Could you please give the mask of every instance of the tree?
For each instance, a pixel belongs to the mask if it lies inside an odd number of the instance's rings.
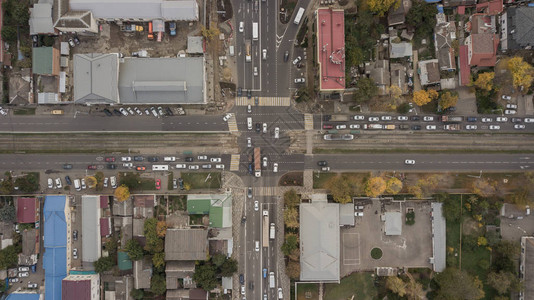
[[[394,195],[399,193],[402,189],[403,185],[401,181],[397,178],[395,177],[391,177],[386,183],[386,191],[388,194],[392,194]]]
[[[108,256],[106,257],[100,257],[94,264],[95,272],[100,273],[111,270],[111,269],[114,265],[114,261],[113,261],[112,257]]]
[[[287,265],[286,268],[286,273],[290,279],[298,280],[300,277],[300,262],[296,261],[290,260]]]
[[[493,262],[492,269],[496,271],[502,271],[515,272],[516,269],[515,262],[519,255],[520,251],[520,247],[519,243],[515,243],[510,241],[503,240],[493,246],[492,258]]]
[[[134,239],[131,239],[127,241],[127,242],[124,249],[127,253],[129,257],[132,261],[137,261],[143,258],[144,255],[142,247],[138,241]]]
[[[400,278],[396,276],[389,276],[391,277],[387,277],[386,284],[386,288],[390,290],[394,293],[400,295],[398,296],[403,297],[406,293],[406,283]]]
[[[20,191],[27,193],[31,193],[37,191],[39,188],[39,177],[37,173],[31,172],[33,173],[29,173],[22,177],[18,177],[15,181],[15,186],[18,186]]]
[[[487,277],[487,284],[494,288],[498,293],[502,295],[509,292],[513,285],[517,285],[516,280],[517,282],[517,277],[513,274],[509,272],[504,272],[490,272]]]
[[[287,207],[294,207],[299,205],[300,201],[300,199],[298,195],[294,189],[290,189],[284,193],[284,202]]]
[[[96,187],[98,181],[97,180],[95,176],[86,176],[85,179],[86,183],[89,188],[93,188]]]
[[[482,288],[482,283],[479,279],[468,274],[465,270],[461,270],[454,268],[446,268],[444,271],[436,276],[436,281],[439,286],[436,299],[460,299],[471,300],[483,298],[485,294]]]
[[[425,2],[426,1],[417,0],[412,2],[412,6],[406,15],[406,21],[405,23],[411,27],[415,28],[415,38],[420,39],[429,37],[432,33],[436,24],[436,19],[435,17],[438,12],[436,6]]]
[[[479,73],[477,78],[476,80],[471,82],[470,85],[475,87],[476,88],[487,91],[491,91],[493,88],[493,81],[495,76],[495,72],[487,72],[483,73]]]
[[[117,201],[122,202],[130,198],[130,193],[129,188],[125,185],[121,185],[115,189],[114,196],[117,200]]]
[[[151,279],[150,290],[156,295],[163,295],[166,291],[166,281],[164,277],[162,275],[158,274],[154,274]]]
[[[130,293],[131,297],[137,300],[141,300],[144,299],[145,295],[144,294],[144,290],[140,289],[132,289]]]
[[[152,262],[155,268],[165,267],[165,256],[164,252],[156,252],[158,253],[154,253],[152,257]]]
[[[457,222],[460,218],[461,214],[461,207],[459,202],[453,199],[447,194],[440,194],[438,198],[443,202],[443,214],[446,220],[453,223]]]
[[[411,277],[409,281],[406,286],[406,295],[407,295],[409,299],[424,299],[425,294],[427,294],[423,291],[423,287],[421,283],[417,282]]]
[[[18,262],[18,253],[21,252],[20,246],[18,247],[14,245],[10,245],[0,251],[0,269],[6,269],[10,267],[16,266]]]
[[[2,39],[7,42],[14,43],[17,41],[17,31],[15,27],[10,25],[6,26],[5,24],[2,28],[1,33]]]
[[[144,227],[144,232],[146,241],[145,246],[145,250],[151,253],[163,252],[164,248],[164,244],[162,239],[158,237],[157,232],[157,220],[154,218],[149,218],[145,220]]]
[[[134,190],[138,188],[140,186],[141,180],[139,173],[126,173],[120,176],[119,185],[123,185],[127,186],[130,190]]]
[[[330,192],[332,196],[334,201],[343,204],[351,202],[351,188],[349,182],[344,177],[340,176],[336,176],[327,181],[325,185]]]
[[[522,57],[514,57],[508,60],[507,67],[512,74],[513,82],[514,87],[518,88],[522,85],[525,91],[529,89],[533,81],[534,69],[529,63],[524,61]]]
[[[4,205],[0,210],[0,220],[4,222],[12,223],[13,222],[16,220],[16,210],[14,206],[6,204],[4,204]]]
[[[297,235],[290,233],[286,234],[286,235],[284,244],[281,247],[281,249],[284,254],[284,255],[289,256],[296,248],[297,250],[299,246],[298,242],[298,238]]]
[[[415,91],[413,94],[413,100],[416,105],[421,106],[422,106],[430,102],[432,100],[426,90],[420,90],[419,91]]]
[[[365,194],[370,197],[376,197],[382,194],[386,189],[386,183],[382,177],[371,177],[367,182],[365,186]]]
[[[396,85],[391,85],[388,89],[389,94],[391,98],[395,100],[399,100],[400,99],[402,95],[402,91],[400,87]]]
[[[359,103],[364,103],[369,101],[373,98],[378,94],[378,88],[373,80],[369,78],[365,77],[364,77],[360,79],[359,79],[356,85],[356,90],[353,95],[353,100]]]
[[[156,228],[157,236],[163,238],[165,237],[166,233],[167,225],[165,221],[158,221],[157,224]]]
[[[12,194],[14,190],[14,186],[12,178],[10,173],[6,171],[6,175],[3,179],[0,184],[0,193],[4,195],[8,195]]]
[[[232,258],[227,258],[221,266],[220,269],[220,275],[224,277],[231,277],[238,269],[238,264],[236,260]]]
[[[220,35],[220,30],[215,26],[209,29],[203,26],[201,26],[201,33],[206,39],[211,41],[212,40]]]
[[[218,268],[220,268],[224,263],[227,259],[226,255],[222,254],[216,254],[211,257],[211,262]]]
[[[207,291],[209,291],[216,287],[218,283],[216,277],[216,270],[215,266],[208,262],[204,262],[196,266],[195,271],[193,275],[193,279],[197,284],[201,288]]]
[[[289,208],[284,211],[284,222],[287,228],[299,228],[299,219],[298,210],[295,208]]]
[[[442,94],[439,101],[439,105],[440,105],[442,109],[446,109],[450,107],[456,106],[458,99],[458,95],[454,95],[454,94],[448,91],[447,91],[443,93]]]
[[[380,17],[384,16],[389,10],[391,7],[394,10],[398,8],[400,4],[400,0],[368,0],[367,2],[369,6],[370,11],[371,11],[375,13]]]
[[[105,177],[103,173],[104,172],[98,171],[100,172],[95,172],[97,173],[93,176],[95,177],[97,182],[96,189],[97,191],[101,191],[103,188],[103,182]]]
[[[487,178],[478,178],[480,179],[475,179],[472,183],[471,187],[471,191],[475,194],[483,197],[487,197],[495,194],[496,193],[495,182],[494,182]]]
[[[189,191],[191,188],[191,184],[189,183],[184,183],[184,189],[185,191]]]

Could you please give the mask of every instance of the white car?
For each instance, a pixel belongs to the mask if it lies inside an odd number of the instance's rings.
[[[250,148],[252,147],[251,137],[247,137],[247,147]]]
[[[506,104],[506,108],[509,109],[517,109],[518,106],[515,104]]]
[[[28,282],[28,283],[27,287],[31,289],[34,289],[38,287],[38,285],[39,284],[35,283]]]
[[[360,125],[358,124],[352,124],[348,126],[350,127],[348,128],[353,129],[360,129]]]
[[[378,122],[379,121],[379,117],[369,117],[369,122]]]
[[[305,82],[305,78],[295,78],[294,82],[297,83],[304,83]]]
[[[245,286],[243,284],[241,287],[241,294],[244,295],[246,294]]]
[[[429,122],[434,121],[434,117],[432,116],[424,116],[423,119],[423,121]]]
[[[54,188],[54,184],[52,178],[48,178],[48,187],[49,189]]]
[[[524,118],[524,122],[527,123],[534,123],[534,118]]]
[[[86,189],[87,187],[85,181],[86,180],[82,178],[81,181],[81,187],[82,189]]]
[[[413,160],[407,159],[406,161],[405,159],[405,164],[408,165],[414,165],[415,164],[415,160]]]
[[[198,170],[199,168],[199,166],[197,165],[190,165],[189,168],[191,170]]]
[[[159,116],[157,110],[153,107],[150,108],[150,109],[152,113],[154,116],[154,117],[158,118]]]
[[[250,103],[247,107],[247,113],[252,113],[252,109]]]
[[[27,272],[31,269],[28,267],[19,267],[18,270],[18,272]]]
[[[123,163],[123,167],[128,168],[132,168],[133,167],[133,163]]]
[[[509,115],[516,114],[516,110],[506,110],[505,109],[504,114]]]
[[[240,22],[239,25],[239,32],[242,33],[244,32],[244,22]]]
[[[392,120],[392,116],[382,116],[381,119],[383,121],[391,121]]]
[[[217,169],[224,169],[225,168],[224,164],[216,164],[215,167]]]
[[[336,129],[339,129],[337,130],[341,129],[345,129],[348,127],[345,125],[336,125]]]
[[[221,162],[221,158],[212,158],[211,157],[210,162]]]
[[[196,158],[199,160],[207,160],[208,159],[206,155],[200,155]]]
[[[510,101],[511,100],[511,96],[506,95],[502,95],[502,99],[505,100]]]
[[[514,129],[525,129],[525,125],[523,124],[515,124],[514,127]]]
[[[258,76],[258,68],[256,67],[253,68],[253,72],[254,74],[252,75],[257,76]]]
[[[426,128],[428,130],[436,130],[436,125],[427,125]]]
[[[262,52],[262,58],[263,60],[267,60],[267,49],[263,49]]]
[[[466,130],[475,130],[477,129],[477,125],[466,125]]]
[[[276,173],[278,172],[278,163],[274,163],[273,166],[273,172]]]
[[[61,189],[62,187],[62,185],[61,178],[57,178],[55,181],[56,187],[57,189]]]
[[[223,121],[227,122],[232,116],[233,115],[229,113],[227,114],[223,117]]]
[[[109,183],[109,179],[107,176],[105,179],[104,177],[103,187],[106,188],[107,188]]]
[[[263,159],[263,167],[267,167],[268,161],[267,156],[264,156]]]
[[[20,272],[19,274],[18,272],[18,277],[29,277],[29,272]]]
[[[7,111],[0,107],[0,115],[6,116],[7,115]]]
[[[258,201],[254,201],[254,210],[257,211],[259,210],[259,202]]]
[[[295,65],[303,59],[299,56],[293,60],[293,65]]]
[[[135,115],[135,113],[132,109],[132,108],[129,107],[125,110],[127,110],[129,114],[134,115]]]
[[[123,108],[122,107],[118,110],[125,116],[128,116],[128,112]]]
[[[508,118],[506,117],[497,117],[496,120],[498,122],[507,122],[508,120]]]
[[[139,116],[142,116],[143,114],[141,110],[137,107],[135,107],[134,110]]]
[[[365,120],[365,116],[361,115],[357,115],[353,117],[354,120],[359,121]]]
[[[263,127],[263,133],[267,133],[267,123],[263,123],[262,129]]]
[[[132,160],[132,158],[130,157],[121,157],[121,161],[126,162],[128,162]]]
[[[500,130],[500,126],[498,125],[490,125],[489,128],[491,130]]]
[[[76,247],[75,249],[74,247],[73,251],[72,255],[73,253],[73,258],[76,259],[78,258],[77,253],[78,252]]]
[[[481,119],[481,122],[486,123],[492,122],[493,120],[494,119],[487,117],[485,117]]]
[[[185,164],[178,164],[174,167],[177,169],[186,169],[187,167],[187,165]]]
[[[279,127],[275,127],[274,134],[274,138],[276,139],[280,138],[279,137],[280,130]]]
[[[408,117],[406,116],[399,116],[398,115],[397,120],[402,121],[408,121]]]

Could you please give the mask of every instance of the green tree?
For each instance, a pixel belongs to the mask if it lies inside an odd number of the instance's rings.
[[[298,238],[297,235],[289,233],[290,234],[286,234],[285,241],[283,245],[282,244],[281,249],[284,254],[284,255],[289,256],[294,250],[299,248]]]
[[[17,32],[15,26],[5,25],[2,28],[1,33],[2,39],[7,42],[14,43],[17,41]]]
[[[155,268],[160,268],[165,266],[165,257],[164,252],[158,252],[153,254],[152,261]]]
[[[400,1],[398,0],[368,0],[367,2],[371,11],[377,14],[381,17],[385,15],[389,10],[391,8],[396,9],[400,6]]]
[[[15,221],[16,217],[16,211],[15,207],[11,205],[5,204],[0,210],[0,221],[11,223]]]
[[[31,172],[33,173],[29,173],[22,177],[18,177],[15,181],[15,186],[18,186],[20,191],[27,193],[31,193],[37,191],[39,188],[39,182],[38,173]]]
[[[14,245],[10,245],[0,251],[0,269],[6,269],[10,267],[16,266],[18,262],[18,253],[22,251],[18,248],[21,248]]]
[[[130,190],[134,190],[140,187],[141,181],[139,173],[126,173],[125,175],[121,176],[119,181],[119,185],[123,185],[127,186]]]
[[[298,206],[300,202],[300,198],[299,196],[294,189],[290,189],[284,193],[284,202],[287,207],[293,207]]]
[[[496,271],[502,271],[515,272],[516,266],[515,262],[519,255],[520,251],[520,247],[519,243],[503,240],[502,241],[493,246],[492,259],[493,263],[492,268]]]
[[[412,2],[412,6],[406,16],[406,24],[415,28],[415,37],[419,39],[423,38],[428,37],[433,33],[434,28],[436,24],[436,20],[435,15],[438,13],[435,5],[429,4],[424,1],[420,0],[416,0]]]
[[[211,262],[218,268],[219,268],[224,264],[227,259],[226,255],[222,254],[216,254],[211,257]]]
[[[201,288],[207,291],[211,290],[217,286],[218,282],[216,278],[216,267],[208,262],[203,262],[196,266],[194,276],[193,274],[193,279],[197,284]]]
[[[94,263],[95,271],[95,272],[100,273],[111,270],[114,265],[114,261],[113,261],[112,257],[108,256],[106,257],[101,257]]]
[[[144,227],[144,231],[146,242],[145,246],[145,250],[151,253],[163,252],[164,248],[163,238],[162,240],[157,234],[157,220],[154,218],[149,218],[145,220]]]
[[[353,100],[357,102],[358,103],[364,103],[368,102],[378,94],[378,88],[373,80],[369,78],[365,77],[362,77],[364,78],[359,79],[356,85],[356,90],[353,94]]]
[[[124,249],[127,253],[129,257],[132,261],[137,261],[143,258],[144,255],[142,247],[138,241],[134,239],[131,239],[127,241],[127,242]]]
[[[490,272],[487,277],[487,284],[494,288],[498,293],[502,295],[509,292],[513,287],[517,287],[519,283],[517,277],[513,274],[509,272],[504,272]]]
[[[43,41],[43,45],[47,47],[51,47],[53,46],[55,42],[55,38],[51,36],[50,36],[46,35],[48,36],[43,36],[42,41]]]
[[[132,289],[130,293],[131,297],[137,300],[139,300],[144,299],[145,295],[144,294],[144,290],[140,289]]]
[[[461,270],[454,268],[446,268],[444,271],[436,276],[436,281],[439,287],[437,291],[437,295],[435,299],[457,299],[474,300],[483,298],[485,294],[482,288],[482,283],[479,279],[468,274],[465,270]]]
[[[154,274],[151,279],[151,281],[150,290],[156,295],[163,295],[166,291],[166,281],[164,277],[162,275],[158,274]]]
[[[0,184],[0,193],[4,195],[8,195],[12,194],[14,190],[14,186],[12,178],[9,172],[6,172],[6,174],[4,178]]]
[[[238,263],[235,259],[229,258],[227,258],[221,266],[220,269],[220,275],[224,277],[229,277],[231,276],[237,271],[238,267]]]

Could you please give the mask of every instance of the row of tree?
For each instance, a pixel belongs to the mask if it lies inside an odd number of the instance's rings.
[[[281,247],[283,254],[288,257],[286,268],[286,274],[292,279],[298,279],[300,275],[300,262],[299,239],[299,229],[300,225],[299,220],[299,212],[300,196],[292,189],[284,193],[284,205],[285,203],[284,217],[285,231],[284,242]]]

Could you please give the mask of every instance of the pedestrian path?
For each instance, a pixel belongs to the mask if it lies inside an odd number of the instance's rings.
[[[240,154],[232,154],[231,157],[230,167],[230,171],[239,171],[239,168]]]
[[[290,106],[290,98],[288,97],[258,97],[259,101],[258,105],[256,106]],[[239,106],[245,106],[250,105],[255,106],[255,102],[254,97],[253,97],[249,99],[246,97],[238,97],[236,101],[236,105]]]
[[[254,187],[253,192],[254,195],[257,196],[277,196],[277,187]]]
[[[305,131],[306,130],[312,130],[314,129],[313,124],[313,115],[311,114],[304,114]]]
[[[231,132],[237,132],[238,130],[238,128],[235,115],[236,114],[232,114],[232,116],[228,121],[228,125],[230,133]]]

